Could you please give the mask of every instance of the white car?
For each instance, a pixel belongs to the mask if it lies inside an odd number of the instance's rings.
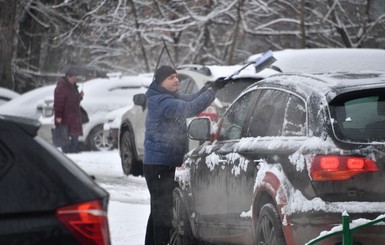
[[[111,111],[124,106],[132,105],[132,98],[135,94],[145,92],[147,84],[151,81],[152,77],[144,76],[119,76],[107,78],[97,78],[78,84],[79,90],[83,90],[85,95],[81,103],[83,109],[83,116],[88,119],[83,125],[83,136],[79,137],[79,141],[86,149],[97,150],[108,150],[112,148],[112,142],[103,142],[103,125],[106,114]],[[39,135],[48,141],[52,142],[51,130],[54,126],[53,109],[53,96],[56,85],[49,85],[28,92],[0,107],[0,113],[4,114],[15,115],[38,119],[42,124],[39,130]]]
[[[20,116],[30,118],[37,119],[41,116],[43,104],[44,104],[44,100],[52,96],[56,85],[47,85],[49,86],[44,86],[27,92],[20,95],[8,102],[0,106],[0,113],[9,115]]]
[[[19,96],[20,96],[20,94],[16,92],[9,89],[0,87],[0,105],[2,105]]]
[[[147,76],[116,76],[118,77],[106,78],[99,78],[87,81],[79,85],[79,90],[84,91],[84,97],[81,102],[81,106],[87,115],[88,121],[83,124],[83,136],[79,137],[79,142],[83,144],[87,149],[99,151],[102,150],[109,150],[113,148],[113,142],[107,141],[103,141],[103,125],[105,121],[105,117],[109,112],[122,107],[132,105],[132,97],[138,93],[144,93],[151,78]],[[40,131],[50,132],[53,127],[53,116],[45,117],[43,115],[39,120],[43,123],[42,128],[48,128],[45,130]],[[45,102],[47,104],[46,108],[52,107],[53,96],[50,103]],[[47,138],[51,140],[51,136]]]

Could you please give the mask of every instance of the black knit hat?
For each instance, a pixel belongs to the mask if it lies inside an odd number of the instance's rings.
[[[159,84],[163,82],[167,77],[173,74],[175,74],[177,73],[175,69],[174,69],[170,66],[162,66],[156,70],[154,77],[154,81]]]

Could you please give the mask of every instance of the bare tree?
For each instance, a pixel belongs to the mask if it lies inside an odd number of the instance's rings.
[[[0,85],[7,88],[14,89],[14,85],[12,75],[12,62],[14,54],[18,23],[17,8],[18,6],[17,1],[8,1],[2,0],[0,3],[0,59]]]
[[[114,1],[102,0],[26,0],[10,1],[0,0],[1,14],[1,57],[0,70],[3,86],[27,90],[31,87],[55,81],[54,77],[60,75],[62,68],[68,64],[79,64],[92,66],[101,70],[128,73],[152,72],[155,68],[165,42],[171,54],[160,58],[162,63],[186,64],[190,63],[205,64],[235,64],[246,60],[249,55],[266,51],[267,49],[333,47],[362,47],[385,48],[384,35],[385,31],[384,22],[385,5],[382,0],[327,0],[298,0],[196,0],[192,1],[176,0],[118,0]],[[16,86],[12,83],[17,80]]]

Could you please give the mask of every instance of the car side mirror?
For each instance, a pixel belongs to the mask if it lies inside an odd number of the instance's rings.
[[[134,94],[133,100],[134,104],[142,107],[143,111],[146,109],[146,102],[147,98],[146,98],[145,94],[136,94],[135,96]]]
[[[194,140],[204,141],[209,139],[211,134],[211,122],[209,118],[205,117],[200,117],[202,118],[196,118],[192,120],[189,124],[188,129],[189,137]]]

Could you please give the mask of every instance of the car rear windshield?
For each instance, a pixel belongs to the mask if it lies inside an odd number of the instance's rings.
[[[374,90],[376,91],[371,91],[349,94],[341,97],[330,105],[332,116],[335,119],[333,125],[338,138],[354,142],[375,142],[380,141],[385,142],[385,91],[381,90]]]

